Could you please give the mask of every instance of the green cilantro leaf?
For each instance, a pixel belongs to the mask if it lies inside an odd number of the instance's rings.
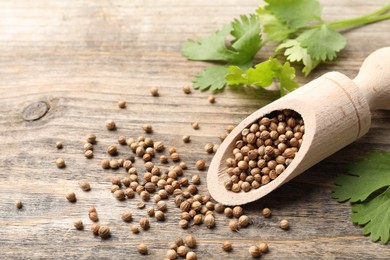
[[[193,81],[193,85],[195,89],[198,89],[202,91],[209,89],[213,91],[217,91],[222,89],[225,87],[226,83],[225,77],[227,74],[227,66],[210,66],[208,67],[207,67],[196,75]]]
[[[267,39],[272,41],[281,42],[288,38],[289,34],[290,34],[296,31],[294,30],[289,28],[276,17],[260,6],[256,11],[259,17],[260,22],[263,27],[263,32],[267,35]]]
[[[337,56],[336,53],[344,48],[346,44],[346,39],[341,34],[324,24],[319,27],[308,30],[301,34],[297,39],[301,46],[307,49],[308,55],[309,53],[314,60],[323,60],[321,61],[329,60],[333,60]]]
[[[308,54],[307,49],[302,47],[299,42],[295,39],[291,40],[288,40],[278,46],[277,51],[278,51],[285,48],[284,56],[285,55],[287,60],[291,62],[301,62],[305,65],[302,71],[306,76],[318,65],[320,61],[316,60],[313,60],[310,54]]]
[[[276,16],[280,20],[284,22],[289,28],[300,28],[304,26],[309,22],[313,20],[320,20],[322,9],[321,4],[316,0],[266,0],[264,1],[269,4],[265,6],[265,9]]]
[[[352,221],[360,225],[364,225],[363,232],[364,235],[370,235],[372,241],[375,242],[381,240],[381,244],[385,244],[389,241],[390,227],[390,188],[386,188],[388,189],[382,193],[378,196],[366,202],[362,203],[355,204],[352,208],[353,212],[352,217]]]
[[[235,19],[231,24],[223,26],[221,30],[217,31],[209,37],[195,41],[189,40],[184,43],[181,51],[183,56],[184,56],[191,60],[218,61],[235,64],[244,64],[250,62],[256,54],[260,48],[261,44],[260,23],[257,15],[251,15],[248,17],[243,15],[239,17],[242,20]],[[230,42],[230,46],[227,46],[225,42],[230,34],[234,39]]]
[[[191,60],[195,60],[202,61],[200,60],[209,61],[230,61],[234,59],[234,51],[227,48],[225,44],[225,40],[230,33],[231,29],[232,29],[230,25],[224,25],[221,29],[217,31],[213,34],[206,38],[195,41],[191,40],[186,41],[183,46],[181,51],[182,55],[186,57]]]
[[[293,80],[295,77],[295,69],[291,67],[287,61],[283,66],[276,58],[270,58],[270,59],[261,63],[257,64],[254,68],[250,68],[244,73],[241,68],[235,66],[231,66],[227,68],[229,73],[226,77],[227,85],[244,85],[262,87],[266,87],[272,84],[274,79],[278,79],[280,83],[280,89],[281,95],[286,94],[286,91],[290,92],[297,88],[298,84]]]
[[[349,170],[350,175],[344,175],[338,176],[335,180],[335,185],[332,191],[332,197],[341,202],[349,201],[353,203],[352,211],[352,222],[365,226],[362,233],[366,235],[370,234],[372,241],[377,241],[380,239],[383,244],[387,243],[389,239],[390,225],[390,153],[384,152],[373,152],[365,159],[360,160],[350,165]]]

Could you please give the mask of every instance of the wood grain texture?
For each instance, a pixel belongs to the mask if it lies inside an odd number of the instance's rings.
[[[229,90],[217,96],[217,102],[211,106],[207,100],[208,93],[194,92],[190,95],[184,95],[180,86],[190,83],[192,77],[207,64],[200,62],[189,62],[180,55],[180,47],[185,39],[206,35],[238,15],[252,12],[259,2],[254,0],[178,1],[124,0],[80,1],[17,1],[0,1],[0,246],[1,258],[68,258],[162,259],[171,241],[177,236],[194,233],[198,239],[197,253],[200,259],[249,259],[248,246],[264,241],[269,242],[270,252],[263,259],[387,259],[390,254],[389,246],[370,242],[369,238],[361,235],[361,228],[351,224],[349,204],[340,204],[329,198],[333,177],[344,169],[348,162],[372,150],[390,150],[390,112],[378,111],[372,114],[372,127],[367,135],[314,167],[263,199],[245,207],[247,214],[253,219],[254,225],[238,233],[232,233],[227,227],[228,219],[217,214],[217,227],[212,231],[201,225],[183,231],[178,227],[179,211],[171,202],[166,221],[161,223],[152,220],[150,230],[136,235],[130,233],[129,226],[120,220],[120,214],[125,210],[132,210],[135,221],[147,213],[134,207],[139,199],[117,202],[110,192],[110,177],[126,175],[123,171],[103,171],[99,165],[100,159],[107,157],[105,150],[108,145],[116,142],[117,136],[136,137],[143,134],[141,124],[152,123],[154,128],[153,138],[177,147],[182,159],[190,166],[185,175],[190,176],[198,172],[194,166],[196,160],[203,158],[209,164],[212,156],[204,152],[203,147],[207,142],[218,143],[226,125],[237,124],[248,115],[277,97],[277,93],[251,90],[240,92]],[[347,32],[348,47],[340,53],[338,60],[321,66],[308,78],[298,77],[299,84],[303,84],[328,71],[335,70],[351,77],[355,76],[364,58],[374,50],[390,45],[390,20]],[[389,1],[332,0],[323,2],[324,18],[328,20],[352,17],[373,11]],[[91,234],[86,210],[93,204],[98,209],[100,223],[111,226],[112,237],[104,242]],[[39,120],[27,121],[23,120],[23,111],[29,104],[45,101],[51,109]],[[94,132],[98,137],[94,159],[88,160],[84,157],[82,149],[85,136]],[[134,249],[141,240],[149,245],[150,255],[142,257]],[[106,119],[114,119],[118,126],[118,131],[110,132],[103,127]],[[221,252],[221,243],[227,239],[233,240],[233,253]],[[93,189],[86,194],[77,187],[80,180],[89,180]],[[272,219],[262,219],[260,209],[266,205],[274,211]],[[278,219],[287,218],[291,224],[289,232],[278,229]],[[76,231],[71,224],[75,219],[82,219],[87,227],[85,231]],[[79,198],[76,204],[66,202],[65,193],[74,190]],[[65,169],[56,169],[54,162],[57,157],[63,157],[68,165]],[[159,86],[161,96],[155,98],[149,95],[150,86]],[[129,103],[126,109],[120,110],[116,104],[119,99],[124,99]],[[270,47],[258,54],[258,60],[267,58],[271,51]],[[206,192],[206,172],[201,172],[202,180],[201,191]],[[184,144],[181,140],[181,135],[191,135],[192,143]],[[18,211],[14,204],[15,199],[22,199],[24,206]],[[196,131],[189,124],[198,120],[201,128]],[[62,141],[65,147],[58,151],[54,146],[57,141]],[[120,156],[131,153],[126,147],[120,147]],[[139,160],[136,165],[141,169],[142,164]]]

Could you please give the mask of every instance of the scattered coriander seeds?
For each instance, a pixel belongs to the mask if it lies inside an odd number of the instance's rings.
[[[84,191],[90,191],[91,189],[90,184],[88,182],[84,181],[83,181],[79,183],[80,188]]]
[[[182,88],[184,93],[187,94],[191,94],[191,90],[190,86],[186,85],[185,84]]]
[[[21,209],[23,206],[23,204],[21,200],[16,200],[15,203],[16,208]]]
[[[228,252],[232,251],[232,243],[229,241],[225,241],[222,245],[223,252],[224,251]]]
[[[143,217],[143,218],[140,219],[139,223],[142,229],[144,230],[148,230],[150,227],[150,223],[148,218]]]
[[[151,95],[155,97],[159,96],[159,92],[157,87],[152,87],[150,90]]]
[[[138,252],[143,255],[149,254],[148,253],[148,249],[146,245],[147,244],[142,243],[138,245],[137,248]]]
[[[137,234],[139,233],[139,228],[135,225],[131,225],[131,228],[130,228],[132,232],[132,233]]]
[[[268,244],[264,242],[263,242],[259,244],[259,248],[262,253],[267,253],[269,250]]]
[[[285,219],[281,220],[279,223],[279,227],[284,230],[290,229],[289,228],[289,222]]]
[[[55,162],[58,168],[64,168],[66,166],[65,162],[63,158],[57,158]]]
[[[209,103],[213,103],[212,104],[216,102],[216,100],[215,96],[211,95],[208,97],[208,99]]]
[[[106,226],[100,226],[99,230],[98,231],[98,235],[103,239],[107,239],[110,235],[110,229]]]
[[[198,130],[199,128],[199,123],[196,121],[191,124],[191,125],[194,130]]]
[[[259,248],[260,247],[255,246],[251,246],[249,249],[249,252],[252,257],[257,258],[261,256],[261,252]]]
[[[186,256],[186,260],[197,260],[197,256],[195,252],[191,251],[189,252],[188,252]]]
[[[191,235],[189,235],[184,238],[184,242],[187,246],[191,248],[195,248],[196,246],[196,240],[195,236]]]
[[[75,203],[77,200],[76,196],[74,192],[70,192],[66,194],[66,197],[69,202]]]
[[[185,143],[189,143],[191,141],[190,136],[186,135],[185,134],[182,138],[183,142]]]
[[[57,141],[55,145],[56,148],[58,149],[62,149],[63,147],[63,143],[61,141]]]
[[[270,218],[272,214],[271,210],[268,208],[264,208],[262,211],[262,215],[266,218]]]
[[[126,101],[124,100],[119,100],[118,103],[118,107],[122,109],[126,108]]]
[[[107,120],[105,123],[106,128],[111,131],[116,129],[116,125],[114,120]]]
[[[205,169],[206,165],[205,160],[199,160],[195,163],[197,164],[195,165],[198,170],[202,170]]]
[[[73,222],[74,227],[78,230],[83,230],[84,226],[82,221],[81,220],[77,220]]]
[[[124,222],[131,222],[133,218],[132,215],[132,213],[130,212],[125,212],[121,215],[123,216],[121,217]]]

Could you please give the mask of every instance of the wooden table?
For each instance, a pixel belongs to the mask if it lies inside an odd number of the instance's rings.
[[[203,225],[183,230],[178,227],[180,211],[170,199],[166,222],[161,222],[151,219],[151,229],[136,235],[130,232],[130,225],[121,221],[120,214],[126,210],[133,211],[135,224],[147,211],[135,208],[139,198],[118,202],[110,192],[112,176],[125,176],[125,171],[102,170],[100,160],[108,157],[105,150],[108,145],[115,144],[118,136],[137,137],[144,134],[142,128],[143,123],[151,123],[154,128],[152,138],[176,147],[182,159],[189,166],[184,175],[199,174],[194,165],[198,159],[205,159],[208,165],[213,156],[204,152],[203,146],[208,142],[219,143],[218,137],[227,125],[236,124],[249,114],[278,97],[275,93],[251,90],[237,92],[229,90],[217,95],[216,103],[212,105],[207,102],[208,93],[195,91],[190,95],[183,94],[181,87],[187,84],[207,64],[188,61],[180,55],[180,47],[186,39],[207,35],[234,17],[254,11],[259,1],[218,0],[180,1],[159,0],[105,1],[28,1],[0,1],[0,258],[70,258],[162,259],[176,237],[193,233],[199,241],[195,251],[200,259],[250,259],[247,248],[264,240],[269,243],[270,251],[263,259],[384,259],[390,257],[390,246],[371,242],[350,219],[351,209],[349,204],[340,204],[331,198],[332,177],[344,170],[348,162],[373,150],[390,150],[390,112],[378,111],[373,112],[372,128],[366,136],[312,168],[288,184],[263,199],[244,207],[254,224],[234,234],[227,227],[229,219],[217,213],[217,228],[210,230]],[[390,45],[390,20],[344,33],[348,39],[348,47],[341,52],[337,61],[322,65],[307,79],[301,76],[297,79],[301,85],[326,72],[336,70],[354,78],[365,56],[378,48]],[[371,1],[323,0],[323,17],[328,20],[352,17],[373,11],[389,2],[385,0]],[[96,205],[101,223],[108,225],[113,233],[110,239],[103,240],[92,235],[87,210],[92,205]],[[98,140],[94,152],[94,158],[89,160],[83,156],[83,144],[88,133],[96,133]],[[40,120],[28,121],[23,119],[37,116],[37,110],[26,112],[26,107],[41,101],[41,110],[48,104],[48,110]],[[140,256],[135,248],[142,240],[149,246],[149,256]],[[89,192],[82,192],[77,184],[82,180],[90,181],[93,189]],[[229,254],[221,250],[221,242],[231,240],[235,249]],[[106,131],[104,123],[107,119],[114,119],[118,127],[117,131]],[[287,232],[278,228],[278,221],[283,218],[289,219],[291,227]],[[273,216],[270,220],[261,217],[260,210],[266,206],[272,208]],[[74,204],[67,202],[64,194],[74,190],[79,200]],[[78,219],[84,220],[85,231],[76,231],[72,223]],[[64,169],[58,169],[53,161],[62,156],[68,166]],[[206,171],[202,171],[200,191],[206,193]],[[152,97],[148,91],[153,86],[159,87],[160,97]],[[266,59],[272,50],[268,48],[258,54],[258,60]],[[119,109],[116,102],[121,99],[127,100],[127,109]],[[120,157],[131,153],[127,147],[119,146]],[[21,210],[15,209],[15,199],[21,199],[24,205]],[[193,130],[190,126],[192,121],[200,121],[200,130]],[[181,140],[182,135],[191,135],[191,142],[185,145]],[[58,151],[54,144],[61,140],[65,147]],[[142,163],[139,159],[135,164],[142,173]],[[147,206],[155,205],[150,201]]]

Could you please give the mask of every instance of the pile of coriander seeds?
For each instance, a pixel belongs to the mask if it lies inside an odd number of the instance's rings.
[[[242,130],[240,139],[236,142],[232,152],[233,158],[229,158],[225,161],[228,167],[227,174],[231,177],[225,184],[226,189],[237,193],[242,191],[247,192],[260,187],[269,183],[283,173],[288,166],[291,163],[302,144],[305,130],[304,122],[300,114],[294,111],[287,109],[280,111],[275,111],[261,118]]]

